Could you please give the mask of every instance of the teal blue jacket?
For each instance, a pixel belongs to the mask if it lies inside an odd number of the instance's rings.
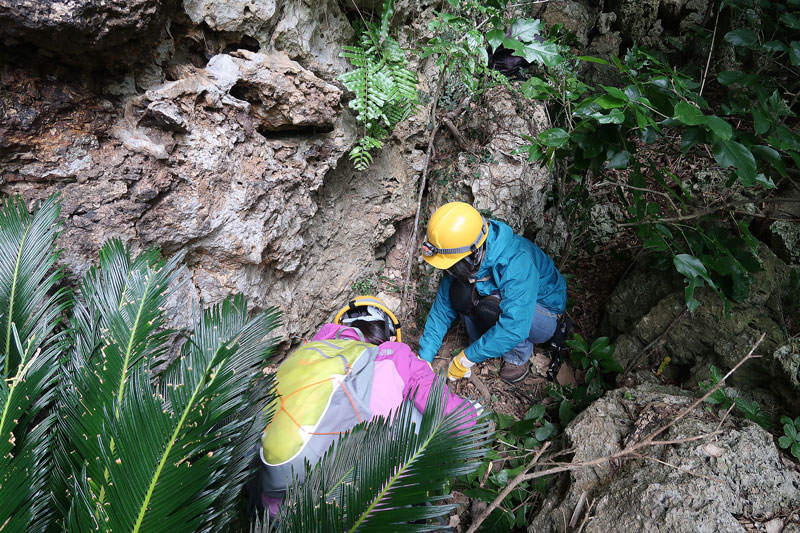
[[[482,295],[496,294],[500,296],[501,315],[497,323],[480,338],[464,350],[466,357],[476,363],[500,356],[511,349],[528,336],[537,303],[554,313],[561,314],[566,308],[566,282],[549,257],[537,246],[525,238],[515,234],[509,226],[499,221],[489,220],[489,232],[485,243],[486,252],[478,273],[474,276],[477,292]],[[419,341],[419,357],[431,362],[438,351],[445,335],[458,313],[450,303],[449,292],[453,278],[445,272],[439,286],[435,300],[428,315],[423,334]]]

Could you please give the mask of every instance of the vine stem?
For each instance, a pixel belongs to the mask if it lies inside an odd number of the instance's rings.
[[[405,322],[407,310],[407,299],[413,261],[413,255],[416,248],[417,234],[423,196],[426,186],[427,175],[434,142],[439,126],[436,117],[439,95],[445,79],[446,75],[440,75],[433,95],[431,111],[431,120],[432,128],[425,156],[421,177],[416,210],[411,236],[408,245],[408,250],[406,264],[406,269],[400,307],[400,314]],[[440,72],[446,72],[448,68],[443,68]]]
[[[720,5],[717,10],[711,42],[708,55],[707,60],[704,71],[701,84],[698,95],[701,96],[703,91],[706,80],[708,74],[713,53],[714,45],[718,27],[718,23],[721,10],[722,6]]]

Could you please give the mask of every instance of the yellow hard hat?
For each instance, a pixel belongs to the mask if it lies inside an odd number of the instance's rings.
[[[443,205],[436,210],[431,217],[427,230],[427,239],[422,245],[422,258],[434,267],[440,269],[446,269],[479,248],[485,242],[488,232],[488,223],[475,208],[465,202],[452,202]]]
[[[334,322],[341,325],[346,325],[354,320],[383,321],[388,338],[395,334],[397,342],[402,342],[400,323],[392,312],[384,302],[377,297],[364,295],[356,297],[345,306],[339,310],[335,317]]]

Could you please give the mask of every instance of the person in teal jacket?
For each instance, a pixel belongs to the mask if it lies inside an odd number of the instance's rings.
[[[451,360],[448,372],[450,380],[468,377],[472,366],[488,359],[502,357],[504,361],[499,377],[509,382],[518,382],[526,376],[534,345],[548,341],[555,332],[558,318],[566,309],[566,282],[550,258],[537,246],[523,237],[515,234],[509,226],[499,221],[484,218],[470,205],[459,201],[442,205],[432,216],[428,226],[427,239],[422,246],[423,260],[445,272],[419,342],[421,358],[431,362],[438,351],[445,335],[454,319],[460,315],[466,324],[471,344]]]

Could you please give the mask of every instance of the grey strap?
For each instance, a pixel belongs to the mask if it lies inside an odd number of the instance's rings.
[[[342,339],[341,335],[344,331],[351,330],[355,332],[361,342],[366,342],[365,336],[364,335],[358,328],[352,327],[347,327],[342,329],[341,329],[336,332],[335,339]]]

